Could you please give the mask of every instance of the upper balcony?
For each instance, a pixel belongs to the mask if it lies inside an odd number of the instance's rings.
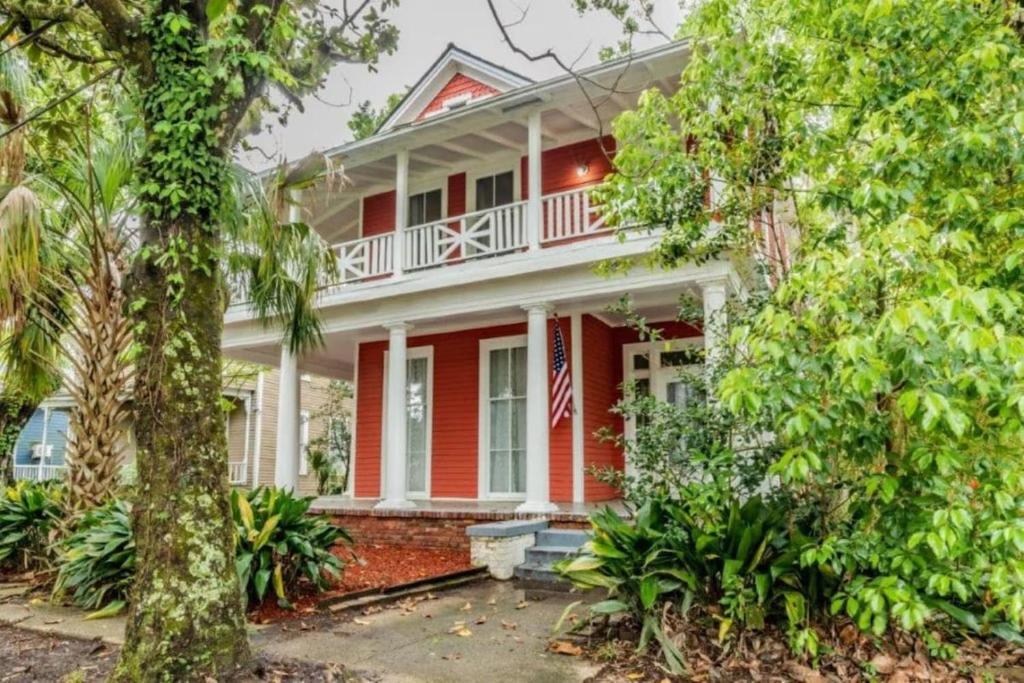
[[[599,209],[590,198],[590,186],[541,196],[539,231],[533,230],[528,216],[532,204],[527,200],[520,200],[496,207],[444,218],[389,232],[339,243],[332,247],[336,254],[340,274],[339,285],[434,268],[536,248],[547,248],[607,231]]]
[[[537,83],[451,46],[434,64],[375,135],[328,151],[328,155],[342,167],[348,183],[340,192],[320,187],[304,191],[300,201],[301,219],[313,226],[336,252],[340,276],[324,284],[323,306],[372,289],[375,297],[415,285],[421,291],[457,277],[456,272],[474,273],[473,277],[508,277],[555,266],[554,252],[573,253],[583,261],[582,244],[605,244],[605,255],[615,256],[613,240],[589,240],[609,233],[591,191],[611,172],[615,144],[609,133],[614,117],[634,106],[640,94],[652,87],[668,94],[676,90],[687,52],[686,44],[675,43]],[[238,308],[232,316],[246,318]]]

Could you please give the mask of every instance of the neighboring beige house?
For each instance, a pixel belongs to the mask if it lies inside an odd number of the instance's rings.
[[[255,377],[226,388],[224,395],[236,404],[229,414],[227,423],[229,472],[231,483],[237,486],[273,485],[275,476],[280,374],[277,368],[263,367]],[[330,379],[314,375],[304,374],[301,378],[300,443],[302,447],[299,470],[298,492],[309,495],[316,494],[316,478],[305,457],[305,448],[311,440],[321,437],[327,428],[326,420],[315,417],[329,399]]]
[[[280,373],[275,367],[255,366],[243,379],[229,380],[223,395],[234,404],[228,415],[227,428],[229,477],[233,485],[247,488],[259,485],[274,485],[277,434],[276,431]],[[15,478],[41,480],[62,477],[65,467],[64,456],[68,439],[68,416],[73,407],[65,392],[58,392],[39,407],[23,431],[15,447]],[[305,457],[305,447],[310,441],[324,435],[327,420],[316,418],[317,414],[329,399],[329,379],[313,375],[302,375],[300,439],[302,445],[297,492],[307,495],[316,495],[316,478]],[[127,442],[124,449],[126,462],[133,462],[135,455],[135,440],[130,428],[126,434]]]

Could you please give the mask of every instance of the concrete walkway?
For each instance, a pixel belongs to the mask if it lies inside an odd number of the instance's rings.
[[[349,615],[311,620],[303,632],[291,624],[291,631],[283,633],[278,625],[254,636],[254,641],[264,652],[283,657],[340,663],[349,669],[386,683],[431,682],[529,681],[537,683],[561,683],[584,680],[598,670],[583,658],[550,653],[547,649],[552,627],[575,596],[564,594],[529,595],[507,583],[490,581],[439,594],[436,599],[400,604],[369,615]]]
[[[582,658],[548,652],[551,629],[564,610],[577,596],[562,594],[528,594],[506,582],[487,581],[431,596],[421,596],[383,607],[372,613],[348,612],[337,615],[316,613],[277,624],[252,628],[253,647],[275,657],[338,663],[370,680],[388,683],[435,682],[523,681],[559,683],[581,681],[597,672],[597,667]],[[0,622],[43,633],[88,639],[98,638],[115,645],[123,642],[124,618],[85,620],[83,611],[49,605],[45,601],[11,598],[0,604]]]

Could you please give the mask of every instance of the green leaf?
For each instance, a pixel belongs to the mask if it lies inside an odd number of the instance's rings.
[[[594,604],[590,606],[590,611],[596,614],[611,614],[628,612],[629,608],[627,604],[619,600],[609,599]]]
[[[226,8],[229,0],[207,0],[206,13],[207,18],[211,23],[217,20],[222,15]]]

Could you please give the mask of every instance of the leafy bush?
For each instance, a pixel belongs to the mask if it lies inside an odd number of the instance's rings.
[[[19,566],[27,569],[45,566],[49,560],[49,546],[52,534],[62,514],[63,486],[56,482],[38,482],[19,481],[5,489],[0,497],[0,565]]]
[[[131,507],[126,501],[116,500],[88,512],[71,535],[61,545],[62,559],[54,589],[54,595],[68,596],[72,603],[85,609],[98,609],[105,606],[104,612],[115,612],[122,608],[134,577],[136,557],[135,545],[131,522]]]
[[[259,488],[248,492],[231,491],[232,512],[237,531],[236,565],[243,588],[248,598],[262,603],[270,584],[281,606],[289,606],[285,587],[293,586],[301,576],[307,579],[319,590],[325,590],[330,584],[328,577],[339,578],[343,563],[331,550],[340,540],[351,544],[351,538],[343,529],[334,525],[324,516],[314,516],[307,514],[314,498],[298,498],[285,489]]]

